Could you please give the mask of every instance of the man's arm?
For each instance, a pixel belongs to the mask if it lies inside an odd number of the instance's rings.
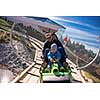
[[[42,49],[42,51],[43,56],[46,48],[47,42],[47,41],[44,43],[43,51]]]

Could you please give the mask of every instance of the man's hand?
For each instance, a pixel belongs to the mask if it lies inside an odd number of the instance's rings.
[[[57,62],[60,60],[56,59],[54,60]]]

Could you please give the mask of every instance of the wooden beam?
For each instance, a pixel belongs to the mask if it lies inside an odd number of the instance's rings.
[[[34,61],[29,67],[25,69],[22,73],[15,78],[11,83],[14,83],[18,81],[19,80],[21,80],[19,79],[27,73],[25,72],[27,72],[35,65]]]

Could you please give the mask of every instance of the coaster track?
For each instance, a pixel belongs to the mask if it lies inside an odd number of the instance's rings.
[[[41,60],[42,53],[43,43],[40,41],[36,39],[31,37],[30,39],[31,43],[36,49],[34,61],[31,65],[30,64],[28,68],[27,68],[19,75],[12,81],[10,82],[13,83],[40,83],[40,75],[39,71],[42,63],[42,58]],[[72,71],[72,75],[73,79],[72,82],[86,83],[86,82],[82,76],[80,70],[77,70],[76,65],[68,59],[66,59],[66,60],[70,66]]]

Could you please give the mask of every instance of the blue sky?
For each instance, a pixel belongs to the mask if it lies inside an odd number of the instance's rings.
[[[100,44],[98,40],[97,39],[98,36],[100,36],[100,16],[56,16],[52,17],[47,17],[62,25],[66,27],[66,30],[64,34],[62,34],[66,36],[67,34],[68,38],[69,38],[73,41],[75,41],[81,43],[85,45],[86,49],[90,50],[90,49],[94,51],[96,53],[98,51],[99,45]],[[10,17],[12,16],[8,17],[10,16],[7,17],[13,20],[18,22],[22,22],[26,24],[27,22],[27,25],[33,24],[32,19],[29,21],[27,17],[17,17],[19,16],[13,17],[14,16]]]
[[[100,16],[56,16],[54,17],[48,17],[51,19],[62,25],[66,27],[66,30],[64,34],[65,34],[73,41],[75,41],[81,43],[85,45],[86,49],[90,50],[90,49],[94,51],[96,53],[98,51],[99,45],[100,44],[98,40],[97,39],[98,36],[100,36]]]

